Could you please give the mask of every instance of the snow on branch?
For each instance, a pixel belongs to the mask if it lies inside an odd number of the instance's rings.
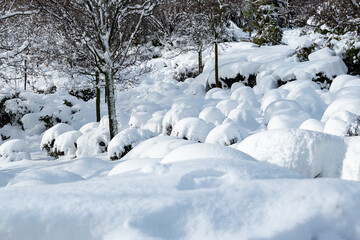
[[[39,10],[31,10],[27,11],[8,11],[1,15],[0,16],[0,20],[2,20],[12,17],[22,15],[28,15],[35,14],[39,12]]]
[[[25,41],[19,48],[9,51],[8,51],[1,53],[0,54],[0,59],[3,59],[12,58],[22,52],[29,46],[29,42],[27,41]]]

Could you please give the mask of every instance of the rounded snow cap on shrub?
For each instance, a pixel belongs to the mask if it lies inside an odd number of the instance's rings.
[[[78,139],[82,134],[80,131],[70,131],[62,134],[56,138],[54,145],[54,153],[56,157],[63,156],[68,156],[74,158],[77,149],[77,145],[76,143]]]
[[[360,83],[360,78],[359,78],[355,76],[344,74],[345,75],[340,75],[335,78],[332,82],[329,91],[331,92],[335,92],[347,86],[356,85],[355,83],[358,82]],[[359,86],[358,84],[357,86]]]
[[[206,137],[210,131],[214,126],[213,124],[205,122],[203,119],[192,117],[188,118],[185,118],[176,123],[176,124],[173,129],[171,135],[174,136],[185,139],[186,140],[190,140],[198,142],[205,142]]]
[[[229,113],[238,106],[238,102],[234,100],[228,99],[227,99],[219,102],[216,106],[225,116],[228,116]]]
[[[40,146],[40,150],[46,149],[45,150],[49,153],[47,154],[52,155],[53,151],[53,147],[55,142],[55,139],[62,134],[69,131],[73,131],[75,129],[69,125],[64,123],[60,123],[52,127],[46,131],[45,132],[42,138]]]
[[[79,157],[84,157],[91,156],[102,153],[106,152],[107,150],[110,139],[110,135],[108,129],[99,127],[94,129],[93,130],[83,134],[77,140],[77,147],[76,156]]]
[[[236,159],[240,161],[245,160],[256,161],[254,158],[245,153],[235,149],[229,147],[223,146],[217,144],[201,143],[197,143],[195,144],[191,144],[179,147],[172,151],[163,158],[162,163],[170,163],[174,162],[191,160],[198,159],[204,159],[205,161],[212,158],[223,159]]]
[[[211,123],[217,126],[218,125],[219,125],[224,121],[226,117],[225,116],[217,107],[211,106],[209,107],[207,107],[202,110],[199,115],[199,118],[205,120],[206,122]]]
[[[123,157],[123,159],[127,159],[152,158],[156,158],[160,159],[164,157],[170,152],[175,149],[181,146],[189,144],[193,144],[195,142],[190,141],[186,141],[173,136],[159,135],[161,136],[154,137],[149,139],[142,142],[127,154]]]
[[[279,129],[277,130],[270,130],[254,134],[248,137],[240,143],[236,148],[250,155],[258,160],[263,161],[283,167],[294,171],[310,178],[323,177],[341,177],[342,162],[347,148],[343,138],[318,132],[299,129]]]
[[[172,106],[172,107],[165,115],[162,122],[162,130],[164,134],[170,135],[175,124],[182,119],[189,117],[197,117],[200,113],[195,109],[191,107],[187,107],[179,105],[180,104],[176,104]]]
[[[302,109],[302,108],[296,101],[286,100],[281,100],[271,103],[266,109],[264,115],[264,124],[266,124],[268,129],[293,128],[297,128],[306,120],[310,118],[310,115]]]
[[[19,161],[25,159],[26,159],[30,160],[31,158],[29,153],[28,152],[26,143],[22,140],[18,139],[12,139],[14,140],[9,140],[4,143],[0,146],[0,157],[6,161],[9,162]]]
[[[144,140],[144,139],[137,130],[133,128],[129,128],[122,131],[115,136],[110,142],[108,146],[108,155],[111,160],[116,160],[121,158],[124,156],[138,144],[142,141]]]
[[[206,143],[211,143],[223,145],[227,146],[240,142],[248,136],[248,133],[243,127],[236,123],[232,122],[226,122],[228,123],[223,123],[223,124],[216,127],[210,131],[206,138]]]

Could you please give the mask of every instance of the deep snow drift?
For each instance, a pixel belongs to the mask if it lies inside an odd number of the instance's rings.
[[[180,71],[196,68],[196,52],[178,54],[168,52],[139,66],[152,69],[139,77],[139,85],[116,94],[119,127],[120,133],[110,141],[104,100],[101,122],[95,123],[95,100],[85,102],[62,91],[47,95],[28,92],[21,93],[18,98],[5,101],[7,111],[22,113],[23,131],[17,126],[5,125],[0,131],[0,239],[278,239],[321,240],[360,239],[360,157],[360,99],[360,77],[346,75],[346,67],[339,56],[340,40],[333,50],[325,47],[309,55],[309,61],[301,62],[296,58],[296,49],[324,41],[318,35],[302,36],[295,30],[284,33],[284,46],[260,47],[247,42],[231,43],[222,46],[220,56],[220,74],[223,80],[242,75],[245,81],[233,84],[229,89],[207,89],[213,82],[213,57],[210,49],[204,52],[205,71],[194,79],[190,78],[183,82],[177,82],[172,78]],[[315,82],[318,72],[330,79],[331,83]],[[257,85],[252,88],[248,86],[250,76],[255,77]]]

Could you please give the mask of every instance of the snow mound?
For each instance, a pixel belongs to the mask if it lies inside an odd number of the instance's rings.
[[[87,157],[85,158],[81,158],[77,159],[73,162],[65,167],[64,170],[71,172],[80,176],[86,179],[91,177],[112,165],[110,163],[105,161],[98,158],[91,157]]]
[[[159,159],[153,158],[143,158],[135,159],[137,158],[133,159],[132,159],[121,162],[109,171],[108,176],[111,176],[130,172],[134,172],[138,170],[139,170],[143,173],[154,173],[154,171],[158,171],[158,174],[162,174],[162,173],[166,172],[166,167],[163,165],[159,164]]]
[[[171,136],[156,136],[158,137],[151,138],[142,142],[133,149],[126,155],[121,159],[125,160],[129,159],[152,158],[158,158],[160,159],[164,157],[170,152],[175,149],[184,145],[195,143],[191,141],[187,141]]]
[[[337,93],[333,100],[331,103],[326,109],[323,115],[321,120],[322,122],[326,122],[335,114],[336,114],[341,111],[346,111],[352,113],[356,115],[360,115],[360,95],[358,91],[356,95],[355,96],[355,92],[350,91],[346,91],[347,90],[347,89],[343,89],[339,91],[341,94],[342,90],[345,90],[348,95],[338,94]]]
[[[207,159],[212,158],[235,159],[242,159],[246,160],[255,161],[255,159],[247,154],[238,150],[228,147],[215,144],[203,143],[196,143],[198,144],[193,144],[182,146],[173,150],[162,159],[161,163],[171,163],[181,161],[185,161],[195,159],[204,159],[205,162]]]
[[[240,143],[237,148],[258,160],[263,161],[293,170],[307,177],[313,178],[318,177],[340,177],[341,173],[342,165],[346,150],[346,145],[343,138],[313,131],[297,129],[283,129],[279,130],[271,130],[258,133],[250,136]]]
[[[57,184],[71,182],[79,181],[84,179],[78,175],[64,170],[54,169],[30,169],[20,173],[7,184],[7,187],[12,186],[29,186],[47,184]]]
[[[235,122],[241,125],[246,129],[250,131],[254,130],[259,128],[260,124],[257,120],[260,116],[255,109],[248,109],[247,105],[242,104],[235,109],[230,112],[228,116],[228,119],[230,119]]]
[[[235,100],[239,103],[244,103],[250,108],[257,108],[260,106],[256,96],[253,89],[249,87],[241,87],[233,91],[230,98],[233,100]]]
[[[225,119],[226,118],[224,114],[219,110],[219,108],[212,106],[208,107],[207,107],[202,110],[199,115],[199,118],[205,120],[206,122],[214,124],[216,126],[220,125]]]
[[[197,142],[205,142],[206,137],[211,130],[214,126],[211,124],[199,118],[196,118],[192,117],[190,118],[185,118],[176,123],[172,131],[171,135],[174,136],[185,139],[186,140],[191,140]]]
[[[227,99],[219,102],[216,106],[222,113],[224,116],[228,116],[229,113],[238,106],[238,102],[234,100],[228,99]]]
[[[266,109],[264,115],[264,123],[267,127],[269,129],[293,128],[297,128],[306,120],[310,118],[310,115],[304,111],[298,102],[290,100],[280,100],[270,104]]]
[[[92,130],[86,133],[85,133],[78,138],[76,143],[77,145],[76,157],[86,157],[91,156],[102,153],[107,152],[108,145],[110,140],[110,135],[108,129],[100,127],[98,128],[92,129]]]
[[[25,141],[24,141],[20,139],[14,139],[4,142],[0,147],[0,156],[4,161],[9,162],[19,161],[25,159],[26,159],[30,160],[31,158],[26,145]]]
[[[72,131],[66,132],[57,137],[54,143],[54,153],[59,156],[63,156],[64,155],[69,157],[74,158],[77,149],[77,145],[76,143],[78,139],[83,134],[79,131],[74,131],[76,130]]]
[[[323,132],[325,124],[317,119],[309,118],[300,125],[299,129],[309,130],[314,131]]]
[[[63,123],[60,123],[52,127],[46,131],[45,132],[42,138],[40,146],[40,150],[46,149],[48,152],[49,153],[53,151],[53,147],[55,142],[55,139],[62,134],[69,131],[73,131],[74,130],[73,127],[67,124]]]
[[[205,99],[228,99],[230,97],[230,93],[227,91],[221,88],[213,88],[206,92]]]
[[[187,106],[183,106],[179,104],[174,104],[170,110],[166,113],[163,119],[162,124],[163,133],[165,133],[168,135],[170,135],[175,124],[182,119],[190,117],[198,117],[199,113],[197,110],[191,107]]]
[[[216,127],[210,131],[206,138],[206,143],[220,144],[221,145],[227,146],[240,142],[248,136],[248,132],[240,125],[236,123],[232,122],[226,122],[228,123],[223,123],[223,124]]]
[[[124,156],[132,149],[142,141],[144,140],[144,139],[137,130],[133,128],[129,128],[122,131],[115,136],[114,137],[110,142],[108,146],[108,155],[111,160],[114,160],[122,158]]]
[[[358,137],[353,137],[345,138],[345,140],[347,144],[347,150],[343,164],[342,173],[341,177],[342,179],[359,181],[360,179],[360,147],[359,149],[360,143],[360,136],[356,136]]]
[[[359,85],[355,83],[360,83],[360,78],[359,78],[355,76],[349,75],[343,74],[345,75],[340,75],[338,76],[333,80],[331,85],[329,91],[334,93],[340,89],[345,87],[348,86],[353,86],[351,85],[359,86]]]
[[[87,133],[91,131],[95,128],[98,128],[99,126],[99,122],[91,122],[89,123],[88,123],[82,126],[79,131],[83,134]]]
[[[162,123],[165,113],[164,111],[158,111],[153,113],[151,118],[146,122],[143,128],[144,129],[151,131],[158,134],[162,133]]]
[[[341,136],[345,136],[349,135],[352,126],[355,122],[357,119],[357,115],[354,114],[350,112],[343,110],[339,110],[338,112],[334,112],[331,116],[327,121],[324,127],[324,133],[332,134],[334,135]]]
[[[310,53],[308,57],[309,61],[314,61],[328,58],[334,56],[335,56],[335,52],[331,49],[327,47],[326,47],[311,53]]]

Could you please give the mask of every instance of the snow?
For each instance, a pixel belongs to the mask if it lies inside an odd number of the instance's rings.
[[[240,125],[234,122],[228,122],[221,125],[220,125],[211,130],[207,136],[205,142],[208,143],[218,144],[228,146],[232,144],[240,142],[248,136],[248,132]]]
[[[256,160],[244,153],[235,149],[215,144],[205,143],[198,143],[196,144],[191,144],[179,147],[175,149],[168,154],[162,159],[161,163],[171,163],[181,161],[185,161],[195,159],[203,159],[205,162],[207,158],[231,159],[242,159],[252,161]]]
[[[347,150],[343,163],[342,174],[341,178],[349,180],[354,180],[359,181],[360,179],[360,157],[359,159],[360,154],[360,150],[359,146],[360,142],[360,137],[358,136],[354,137],[346,138],[345,141],[347,145]]]
[[[212,106],[210,106],[205,108],[200,112],[199,117],[199,118],[204,120],[209,123],[211,123],[217,126],[218,125],[222,123],[225,119],[226,118],[224,114],[219,110],[219,108]]]
[[[119,159],[126,155],[128,151],[138,144],[143,140],[143,138],[137,130],[133,128],[129,128],[129,129],[124,130],[117,134],[109,143],[108,148],[108,152],[109,158],[112,158]]]
[[[60,135],[55,139],[54,146],[54,152],[57,152],[62,153],[66,156],[71,157],[75,157],[75,154],[77,149],[77,145],[76,143],[78,139],[82,134],[80,131],[68,131],[70,132],[66,132]]]
[[[7,162],[11,162],[18,161],[25,159],[31,159],[30,154],[29,156],[28,150],[26,144],[23,140],[19,139],[13,139],[5,142],[0,146],[0,161],[2,160]]]
[[[225,43],[220,46],[220,78],[255,75],[257,85],[253,88],[247,86],[247,81],[235,83],[229,89],[207,88],[214,80],[214,60],[211,48],[203,49],[204,73],[180,83],[173,79],[175,75],[197,67],[197,53],[149,47],[158,58],[138,61],[125,76],[131,78],[136,75],[136,80],[126,85],[118,84],[115,93],[119,134],[110,140],[105,99],[102,91],[101,106],[101,122],[95,122],[95,99],[85,102],[69,95],[65,87],[79,83],[74,77],[74,83],[58,72],[47,79],[39,79],[36,84],[41,90],[57,85],[58,91],[53,94],[39,94],[28,91],[21,92],[18,98],[5,101],[5,110],[14,113],[20,119],[24,129],[15,122],[0,128],[0,239],[196,239],[360,239],[360,193],[359,136],[360,96],[359,76],[350,76],[341,58],[348,36],[327,43],[328,36],[317,34],[299,35],[301,30],[284,30],[283,46],[262,47],[246,42]],[[296,55],[298,48],[315,46],[315,51],[309,55],[309,61],[300,62]],[[57,160],[38,149],[45,144],[54,145],[50,150],[65,153]],[[329,83],[319,85],[311,80],[321,73],[329,78]],[[1,84],[1,97],[8,95],[9,86]],[[240,37],[244,33],[234,28],[233,34]],[[40,120],[48,115],[50,122]],[[110,161],[116,155],[120,160]]]
[[[69,125],[64,123],[60,123],[56,125],[47,130],[43,135],[40,145],[40,147],[41,151],[44,147],[44,146],[48,145],[52,147],[54,146],[52,146],[56,138],[62,134],[69,131],[73,131],[75,129]]]
[[[257,133],[248,137],[237,146],[238,149],[250,155],[260,161],[264,161],[282,167],[293,170],[304,176],[313,178],[318,177],[341,177],[341,172],[343,160],[346,152],[346,145],[343,138],[313,131],[298,129],[280,129]]]
[[[176,123],[171,133],[172,136],[174,136],[185,139],[190,140],[197,142],[205,142],[205,140],[208,134],[214,127],[214,125],[210,123],[208,123],[202,119],[198,118],[190,117],[189,118],[185,118]]]

